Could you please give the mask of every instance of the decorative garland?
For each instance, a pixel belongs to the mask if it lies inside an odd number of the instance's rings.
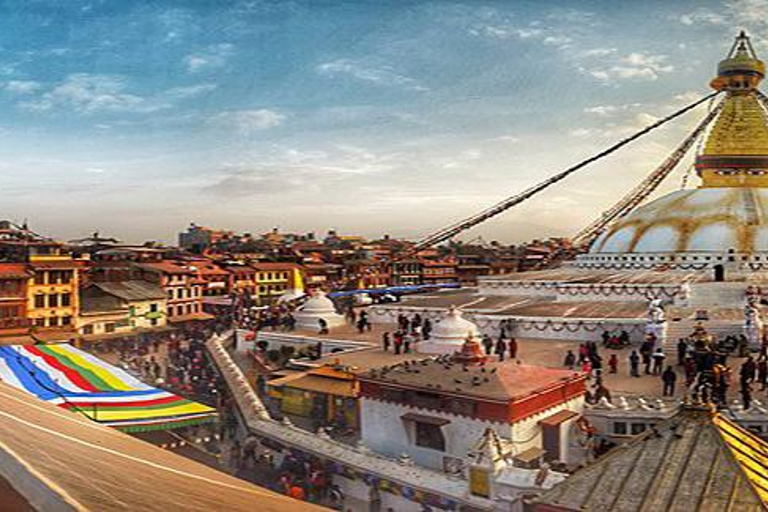
[[[638,295],[647,296],[652,293],[655,296],[664,295],[668,298],[672,298],[677,295],[679,291],[676,285],[641,285],[619,284],[563,284],[551,282],[540,282],[509,281],[505,282],[490,283],[489,288],[500,288],[498,287],[510,288],[533,289],[537,290],[549,289],[561,294],[573,296],[584,295],[601,295],[607,297],[614,295],[619,296],[626,296]],[[671,292],[669,288],[675,288]]]
[[[457,501],[434,494],[423,491],[419,489],[382,478],[378,475],[366,473],[344,465],[334,460],[331,464],[331,472],[351,480],[361,480],[371,487],[374,487],[382,491],[405,498],[413,502],[448,511],[455,511],[459,509],[459,504]]]

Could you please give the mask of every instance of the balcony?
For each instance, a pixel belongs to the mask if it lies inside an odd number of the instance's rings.
[[[10,318],[0,318],[0,330],[17,329],[26,329],[31,325],[29,320],[25,318],[15,317]]]

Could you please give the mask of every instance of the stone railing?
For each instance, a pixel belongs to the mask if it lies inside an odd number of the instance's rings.
[[[464,505],[479,510],[494,510],[493,501],[469,495],[467,480],[372,453],[363,445],[353,447],[334,440],[323,431],[313,433],[294,426],[289,421],[279,422],[271,418],[267,409],[248,383],[242,371],[224,347],[226,337],[213,336],[207,343],[208,350],[231,392],[249,431],[258,438],[266,438],[277,443],[343,466],[355,474],[365,476],[367,480],[385,480],[414,491],[413,496],[434,495],[444,500],[444,510],[457,510]]]

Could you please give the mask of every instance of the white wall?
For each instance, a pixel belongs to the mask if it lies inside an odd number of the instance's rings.
[[[408,453],[418,465],[442,471],[444,455],[463,459],[479,440],[486,428],[491,427],[501,436],[510,437],[509,426],[503,424],[477,420],[436,411],[422,409],[366,398],[361,398],[361,437],[364,444],[375,452],[397,458],[404,453]],[[405,422],[399,418],[409,412],[448,419],[450,423],[442,427],[446,442],[446,452],[416,446],[410,437]]]
[[[432,410],[428,410],[367,398],[361,398],[361,437],[364,444],[374,452],[393,457],[398,457],[404,453],[409,454],[416,464],[441,471],[443,470],[443,457],[448,456],[463,459],[477,444],[486,428],[493,428],[499,436],[515,441],[515,451],[519,453],[529,448],[542,446],[542,435],[539,421],[562,410],[569,410],[579,413],[583,410],[583,397],[578,397],[534,415],[512,425],[479,420]],[[447,419],[450,423],[442,427],[446,442],[446,452],[416,446],[408,432],[407,425],[400,417],[409,412]],[[563,442],[562,446],[567,446],[567,442]]]

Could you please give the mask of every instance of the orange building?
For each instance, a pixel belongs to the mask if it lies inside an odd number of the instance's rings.
[[[27,317],[28,300],[27,293],[27,283],[32,274],[23,263],[0,263],[0,337],[7,336],[26,335],[29,330],[29,321]]]
[[[197,269],[183,262],[170,260],[164,260],[158,262],[137,264],[138,278],[159,284],[166,294],[167,298],[166,310],[168,322],[173,323],[201,320],[208,320],[214,317],[203,311],[203,294],[204,282],[197,275]]]

